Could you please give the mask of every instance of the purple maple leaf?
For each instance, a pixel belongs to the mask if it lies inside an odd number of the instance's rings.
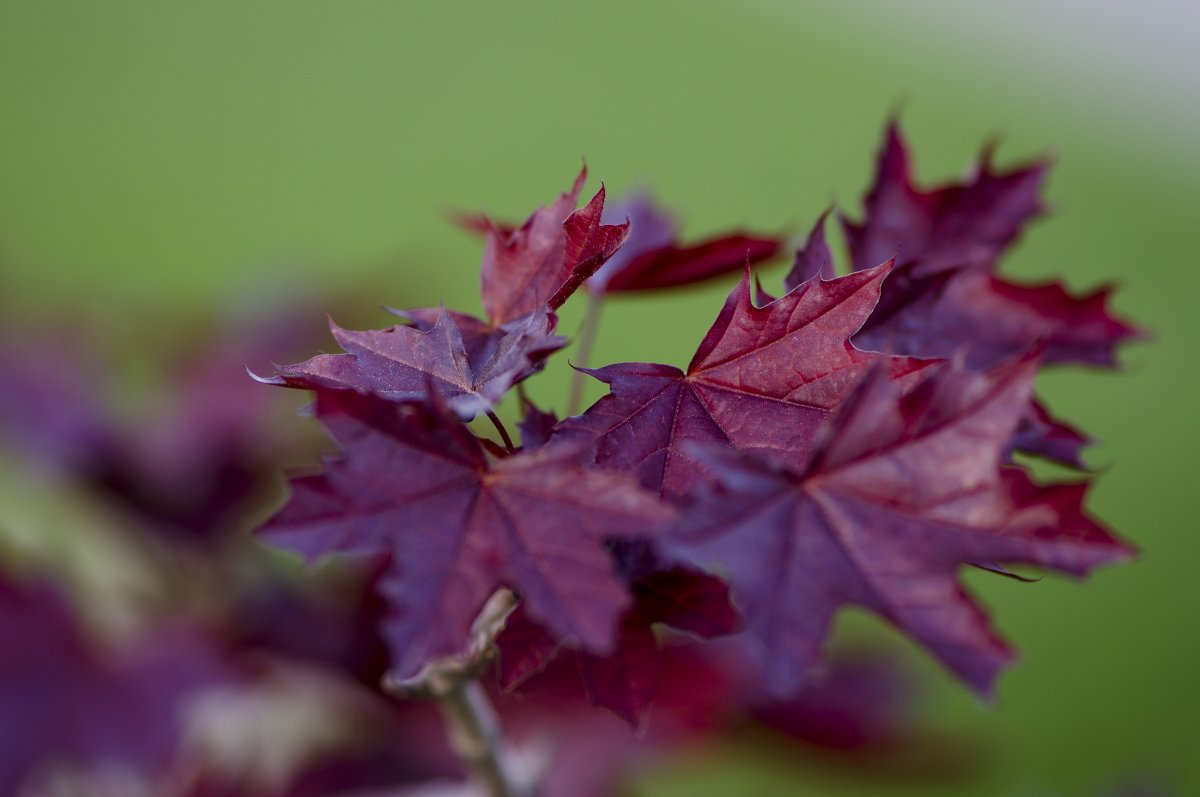
[[[895,121],[888,126],[878,159],[875,181],[864,202],[866,215],[860,224],[841,217],[855,270],[870,268],[893,257],[900,264],[921,260],[918,275],[924,276],[948,268],[991,268],[999,254],[1018,237],[1026,222],[1045,212],[1040,194],[1049,163],[1043,160],[1002,172],[993,169],[991,146],[985,148],[975,168],[962,183],[952,183],[923,191],[914,184],[909,152]]]
[[[644,291],[687,285],[715,278],[773,258],[783,245],[782,239],[737,231],[727,232],[692,243],[679,243],[678,224],[671,215],[652,201],[648,195],[636,194],[621,202],[613,203],[605,212],[605,218],[613,222],[622,218],[629,219],[630,234],[625,243],[588,282],[589,291],[598,294]]]
[[[504,585],[518,591],[529,614],[559,638],[574,638],[585,648],[607,653],[614,647],[617,619],[630,600],[603,542],[611,538],[652,534],[671,518],[671,510],[623,474],[584,470],[574,462],[574,452],[564,447],[545,448],[499,460],[490,459],[478,438],[436,404],[397,404],[345,391],[317,391],[316,416],[342,448],[343,456],[327,461],[321,474],[293,479],[290,502],[260,531],[265,537],[312,560],[326,553],[391,553],[391,566],[379,585],[391,609],[385,625],[397,676],[408,676],[433,657],[463,650],[471,623],[492,591]]]
[[[652,628],[658,623],[708,639],[731,634],[740,629],[741,618],[730,600],[728,586],[719,579],[692,568],[664,565],[645,542],[626,543],[616,546],[618,569],[635,599],[621,616],[615,650],[607,655],[574,651],[589,702],[608,709],[636,728],[644,730],[659,687],[660,643]],[[500,654],[498,671],[500,686],[507,690],[519,689],[526,680],[544,670],[561,649],[556,639],[519,608],[511,617],[497,642]]]
[[[350,331],[331,324],[331,331],[346,353],[320,355],[297,365],[277,366],[276,377],[259,378],[260,382],[301,389],[348,389],[394,401],[421,400],[431,387],[460,417],[468,419],[490,408],[517,382],[535,372],[545,357],[566,345],[565,339],[551,334],[555,322],[544,307],[497,330],[479,331],[470,317],[441,310],[432,326],[424,312],[413,311],[417,326],[399,325],[384,330]],[[464,340],[464,327],[474,345],[469,353]]]
[[[944,366],[905,397],[881,371],[864,381],[834,419],[803,469],[791,470],[742,454],[716,450],[708,456],[725,489],[698,499],[661,544],[666,554],[693,564],[719,567],[728,579],[761,653],[768,683],[780,694],[794,690],[816,664],[836,610],[852,603],[873,610],[919,641],[972,688],[987,694],[999,669],[1011,660],[1012,652],[990,629],[984,614],[959,585],[956,573],[963,564],[986,562],[1030,564],[1081,576],[1097,565],[1128,557],[1131,550],[1081,511],[1085,485],[1034,485],[1022,470],[1003,466],[1007,445],[1029,399],[1037,362],[1028,358],[986,376]]]

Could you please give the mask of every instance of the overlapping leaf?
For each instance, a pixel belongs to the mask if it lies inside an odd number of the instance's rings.
[[[643,291],[687,285],[711,279],[772,258],[777,254],[783,243],[781,238],[734,231],[686,244],[679,242],[678,226],[674,218],[645,195],[633,195],[624,201],[612,204],[604,216],[612,221],[627,217],[630,224],[630,234],[626,242],[588,282],[589,290],[597,294]]]
[[[836,278],[836,270],[832,252],[828,245],[825,233],[825,223],[829,213],[828,209],[819,217],[809,234],[804,245],[794,255],[792,268],[784,279],[784,291],[790,291],[816,277],[828,280]]]
[[[470,418],[494,405],[509,388],[542,367],[544,358],[565,345],[566,340],[553,334],[557,321],[554,312],[622,245],[629,225],[603,225],[604,188],[582,209],[575,209],[587,170],[582,169],[572,188],[547,207],[538,209],[518,228],[499,228],[482,218],[471,223],[486,234],[482,266],[482,297],[488,321],[463,313],[429,308],[395,311],[411,323],[381,330],[349,331],[331,323],[331,333],[346,353],[317,356],[301,364],[277,367],[276,375],[259,381],[303,389],[332,388],[350,389],[395,401],[419,400],[429,383],[460,417]]]
[[[604,653],[613,649],[617,619],[630,599],[603,544],[606,539],[652,533],[670,518],[670,510],[624,475],[585,470],[574,463],[570,449],[548,448],[492,462],[477,438],[435,404],[396,404],[344,391],[320,391],[317,400],[317,416],[344,451],[343,457],[329,461],[321,474],[293,480],[291,501],[261,531],[267,537],[312,559],[331,552],[391,552],[392,568],[380,584],[392,610],[386,627],[397,675],[410,675],[431,658],[460,651],[465,646],[469,626],[490,594],[501,585],[518,591],[529,614],[559,638],[575,638],[582,647]]]
[[[893,257],[900,265],[920,260],[918,275],[923,276],[948,268],[991,268],[999,254],[1019,236],[1026,222],[1045,211],[1040,195],[1049,164],[1043,160],[1007,171],[995,171],[991,162],[992,148],[985,148],[977,165],[962,183],[952,183],[924,191],[914,184],[910,155],[896,123],[887,127],[884,144],[878,156],[875,181],[864,202],[866,214],[861,224],[842,219],[855,270],[870,268]]]
[[[898,257],[899,264],[883,288],[880,303],[853,342],[863,348],[911,356],[940,357],[962,355],[971,368],[984,369],[1042,345],[1044,363],[1113,367],[1118,345],[1144,337],[1144,332],[1113,314],[1107,307],[1110,288],[1075,296],[1059,283],[1020,285],[994,275],[997,258],[1020,235],[1026,222],[1040,215],[1044,207],[1039,195],[1049,163],[1041,162],[1000,173],[991,166],[991,149],[986,149],[977,168],[964,181],[925,191],[914,186],[908,149],[895,123],[886,132],[873,185],[864,201],[866,216],[860,225],[843,220],[854,269],[868,268],[886,257]],[[1080,468],[1080,453],[1088,439],[1067,424],[1031,412],[1021,426],[1013,447]],[[788,283],[807,275],[801,250]],[[809,241],[822,237],[820,221]]]
[[[484,254],[481,268],[483,304],[491,326],[498,327],[546,307],[554,311],[618,250],[628,234],[628,223],[602,224],[605,195],[604,187],[580,210],[575,209],[587,173],[584,167],[571,189],[548,206],[535,211],[521,226],[514,229],[499,228],[487,222]]]
[[[726,725],[737,710],[737,696],[727,671],[692,645],[665,644],[658,658],[660,679],[651,723],[636,737],[621,722],[589,704],[573,651],[565,651],[514,694],[495,694],[501,719],[513,737],[531,741],[543,750],[546,740],[552,740],[552,761],[537,791],[546,797],[609,797],[630,774],[677,746],[703,740]]]
[[[971,368],[984,369],[1045,343],[1045,364],[1074,363],[1102,367],[1116,366],[1116,346],[1141,336],[1140,330],[1113,316],[1105,306],[1111,289],[1104,288],[1082,298],[1071,295],[1059,282],[1024,287],[985,273],[958,273],[948,280],[941,275],[918,280],[908,286],[906,300],[900,301],[890,314],[870,318],[854,342],[863,348],[917,356],[949,357],[962,352]],[[895,301],[904,288],[899,288],[888,298]]]
[[[676,498],[707,478],[708,467],[689,452],[687,442],[725,443],[743,449],[764,451],[787,463],[801,464],[821,423],[837,408],[872,364],[885,363],[894,377],[903,378],[928,366],[927,362],[860,351],[848,343],[878,301],[880,286],[891,266],[885,265],[830,281],[812,280],[764,306],[758,308],[751,298],[747,271],[697,350],[686,373],[666,364],[623,363],[587,372],[611,386],[611,393],[580,416],[563,420],[555,439],[589,445],[592,461],[605,468],[634,472],[646,487]]]
[[[470,418],[494,405],[512,385],[535,371],[543,359],[566,344],[564,339],[552,334],[553,320],[544,307],[498,330],[482,330],[471,324],[471,317],[440,311],[435,322],[430,327],[399,325],[382,330],[350,331],[331,324],[333,336],[346,353],[320,355],[297,365],[277,366],[277,376],[259,379],[267,383],[302,389],[337,388],[372,394],[393,401],[420,400],[431,386],[461,418]],[[469,352],[464,341],[463,326],[471,336],[472,348]]]
[[[1083,450],[1093,442],[1091,438],[1072,425],[1055,417],[1041,400],[1035,397],[1031,402],[1020,422],[1010,444],[1012,449],[1082,470],[1087,469],[1082,456]]]
[[[990,149],[985,151],[976,170],[966,180],[924,192],[913,185],[908,150],[896,124],[890,125],[878,160],[875,181],[864,201],[866,216],[862,224],[844,223],[854,270],[869,268],[893,256],[899,264],[884,289],[879,306],[855,341],[864,347],[918,356],[945,356],[964,351],[971,366],[982,369],[1046,342],[1044,362],[1114,366],[1116,346],[1142,335],[1138,329],[1111,314],[1106,305],[1111,289],[1105,287],[1084,296],[1074,296],[1058,283],[1024,286],[992,275],[999,256],[1044,209],[1039,195],[1048,166],[1044,161],[1002,173],[992,170]],[[805,274],[797,267],[789,281]],[[821,233],[819,221],[813,237]]]
[[[728,586],[718,579],[692,568],[664,566],[645,543],[624,543],[617,548],[618,571],[629,586],[634,600],[621,616],[615,648],[611,654],[570,653],[578,658],[580,673],[590,702],[608,709],[635,727],[643,727],[658,693],[660,666],[660,645],[652,627],[658,623],[708,639],[733,633],[740,627],[740,617],[730,601]],[[560,651],[556,639],[519,609],[510,617],[499,639],[499,683],[509,691],[545,668]]]
[[[1085,485],[1035,486],[1021,469],[1001,467],[1008,443],[1029,399],[1037,361],[1027,359],[984,377],[946,366],[902,398],[884,373],[865,380],[839,413],[804,469],[795,471],[733,452],[711,455],[726,490],[701,498],[663,541],[665,551],[687,562],[721,568],[762,650],[767,679],[778,692],[793,690],[816,664],[834,614],[842,606],[854,604],[873,610],[915,638],[974,689],[987,693],[999,669],[1013,658],[1010,650],[990,629],[985,615],[956,581],[960,565],[977,562],[1030,564],[1081,576],[1097,565],[1127,557],[1130,551],[1081,510]]]

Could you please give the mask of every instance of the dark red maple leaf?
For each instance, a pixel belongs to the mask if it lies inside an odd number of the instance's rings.
[[[1079,364],[1097,367],[1117,367],[1115,348],[1124,343],[1147,339],[1145,331],[1119,317],[1112,314],[1107,305],[1114,288],[1108,284],[1081,296],[1073,294],[1059,281],[1028,285],[992,278],[988,286],[995,297],[988,298],[998,303],[1008,302],[1021,307],[1047,329],[1044,339],[1046,347],[1044,359],[1047,364]]]
[[[629,222],[628,238],[587,282],[589,291],[596,295],[653,290],[680,286],[704,281],[774,258],[784,243],[782,238],[735,231],[723,233],[692,243],[680,243],[677,223],[673,216],[645,194],[634,194],[622,200],[611,203],[604,209],[602,221],[615,225],[624,220]],[[463,228],[479,234],[486,234],[493,230],[502,235],[512,235],[515,225],[496,224],[484,216],[458,215],[454,220]]]
[[[658,623],[708,639],[731,634],[740,628],[741,619],[730,600],[728,586],[719,579],[691,568],[664,566],[648,545],[639,541],[616,546],[618,569],[632,592],[634,600],[621,617],[615,650],[607,655],[572,651],[568,654],[576,658],[589,701],[616,714],[636,728],[644,728],[659,687],[660,643],[652,627]],[[498,664],[499,684],[506,690],[518,689],[526,680],[543,670],[561,649],[554,637],[519,609],[512,614],[497,642],[500,654]]]
[[[652,705],[658,700],[663,667],[660,642],[652,627],[658,624],[708,638],[732,634],[740,628],[741,617],[731,603],[728,586],[716,578],[690,568],[675,567],[660,569],[646,574],[631,583],[635,603],[623,613],[618,634],[618,645],[613,653],[606,656],[584,653],[579,654],[582,674],[589,699],[593,704],[609,709],[637,729],[644,730],[649,722]]]
[[[590,704],[608,709],[635,727],[639,727],[657,693],[659,674],[659,643],[652,627],[652,620],[646,616],[641,607],[636,603],[623,612],[618,623],[615,647],[605,656],[568,649],[562,652],[553,635],[518,610],[509,620],[497,643],[499,651],[499,682],[502,688],[519,691],[522,684],[542,671],[560,654],[577,662],[579,675]]]
[[[889,123],[878,159],[874,184],[864,200],[866,215],[860,224],[841,217],[855,271],[872,267],[893,257],[900,264],[921,260],[918,275],[928,275],[947,268],[991,268],[999,254],[1018,237],[1025,223],[1045,211],[1040,194],[1049,163],[1043,160],[1002,172],[993,169],[991,146],[985,148],[975,168],[965,181],[923,190],[914,185],[908,149],[896,122]]]
[[[893,290],[885,286],[885,300],[891,303],[890,311],[870,318],[855,339],[856,345],[873,350],[918,356],[948,357],[963,353],[970,368],[984,369],[1045,344],[1044,364],[1082,364],[1100,367],[1116,366],[1115,348],[1120,344],[1143,336],[1138,329],[1111,314],[1106,307],[1110,287],[1082,297],[1073,296],[1058,282],[1025,287],[982,272],[943,272],[932,277],[918,278]]]
[[[899,379],[925,368],[928,362],[864,352],[848,343],[878,301],[880,286],[891,265],[887,264],[830,281],[812,280],[760,308],[751,299],[748,269],[728,298],[721,313],[701,343],[686,373],[666,364],[621,363],[586,372],[611,386],[611,392],[580,416],[561,421],[554,439],[588,444],[592,461],[605,468],[632,471],[646,487],[677,498],[707,477],[708,467],[689,452],[686,442],[714,442],[765,452],[794,465],[804,461],[818,426],[840,404],[871,365],[883,361]]]
[[[545,670],[536,674],[517,692],[495,694],[501,719],[518,742],[532,743],[549,754],[550,765],[538,785],[538,794],[547,797],[606,797],[639,766],[658,759],[666,750],[707,738],[726,725],[738,706],[730,676],[720,664],[702,655],[696,646],[675,642],[664,643],[658,658],[659,682],[651,721],[640,735],[634,735],[622,720],[592,707],[582,683],[575,651],[563,651]]]
[[[596,273],[588,282],[588,290],[597,294],[643,291],[686,285],[708,280],[773,258],[784,244],[782,238],[732,231],[688,244],[679,243],[678,226],[673,217],[644,194],[635,194],[605,210],[605,218],[613,222],[624,217],[630,222],[630,233],[625,243]]]
[[[583,209],[575,210],[579,194],[588,172],[584,166],[572,188],[548,206],[537,210],[519,227],[512,229],[493,226],[488,222],[481,271],[483,304],[491,326],[497,327],[546,307],[554,311],[618,250],[628,234],[628,223],[611,225],[602,223],[605,194],[603,186]]]
[[[265,383],[301,389],[336,388],[368,393],[393,401],[421,400],[431,386],[460,417],[470,418],[494,405],[515,383],[535,372],[545,357],[566,345],[565,339],[552,334],[555,322],[545,306],[496,330],[467,315],[440,310],[431,325],[428,311],[409,311],[417,325],[400,325],[381,330],[356,331],[344,330],[331,323],[332,335],[347,353],[319,355],[301,364],[277,367],[276,377],[255,377]]]
[[[1084,484],[1037,486],[1021,469],[1002,467],[1007,445],[1028,401],[1038,362],[1027,358],[986,376],[945,365],[906,396],[900,396],[885,374],[878,372],[862,383],[835,418],[803,470],[789,470],[742,453],[712,451],[709,465],[721,476],[724,492],[700,497],[661,544],[666,553],[689,563],[721,567],[760,647],[768,681],[778,693],[793,690],[816,663],[835,611],[854,603],[876,612],[918,640],[976,691],[987,693],[999,669],[1012,659],[1012,651],[990,630],[984,614],[956,581],[960,565],[978,562],[1029,564],[1081,576],[1097,565],[1127,557],[1131,550],[1082,512]]]
[[[560,638],[575,638],[585,649],[612,651],[618,617],[630,599],[603,544],[606,539],[650,534],[671,518],[671,510],[624,475],[582,469],[568,447],[545,448],[496,461],[488,456],[478,438],[437,404],[397,404],[346,391],[317,391],[316,415],[343,450],[343,457],[327,461],[322,474],[294,479],[290,502],[260,531],[270,539],[311,559],[333,552],[390,552],[393,564],[379,585],[392,610],[385,625],[397,676],[409,676],[432,657],[459,652],[465,645],[470,624],[492,591],[504,585],[518,591],[529,614]]]
[[[185,627],[165,627],[119,648],[105,649],[87,635],[62,600],[50,589],[14,585],[5,579],[0,582],[0,745],[0,794],[18,794],[20,784],[44,765],[68,766],[83,770],[125,767],[147,775],[167,765],[176,747],[187,701],[205,690],[233,679],[229,670],[204,639]]]
[[[584,167],[572,187],[547,207],[538,209],[519,228],[496,227],[483,217],[465,223],[486,233],[481,275],[486,321],[464,313],[428,308],[393,311],[412,323],[379,330],[353,332],[331,324],[331,332],[346,354],[320,355],[297,365],[277,366],[277,375],[259,381],[302,389],[329,388],[353,389],[396,401],[420,400],[429,381],[459,416],[468,419],[492,406],[510,387],[541,368],[545,357],[567,344],[564,338],[552,335],[558,322],[554,312],[623,244],[629,225],[603,225],[604,190],[603,186],[584,208],[575,209],[587,173]]]

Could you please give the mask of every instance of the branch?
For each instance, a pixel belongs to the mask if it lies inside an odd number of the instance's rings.
[[[446,723],[448,740],[451,747],[489,797],[532,797],[533,790],[528,773],[524,772],[505,738],[494,708],[478,679],[479,675],[496,656],[495,640],[503,629],[508,616],[518,603],[513,591],[501,587],[490,597],[472,626],[470,644],[462,655],[435,660],[425,665],[419,674],[409,679],[385,679],[384,689],[398,697],[428,699],[436,703]]]

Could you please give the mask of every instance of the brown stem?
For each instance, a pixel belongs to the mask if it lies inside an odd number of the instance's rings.
[[[469,645],[462,655],[435,660],[427,664],[418,675],[410,679],[385,681],[385,690],[402,697],[427,699],[435,702],[446,724],[447,737],[451,747],[489,797],[532,797],[533,789],[530,774],[522,771],[504,735],[496,713],[478,677],[495,655],[495,642],[517,601],[515,594],[502,587],[491,596],[472,626]]]
[[[532,792],[525,778],[515,765],[515,760],[505,738],[494,708],[482,686],[478,680],[469,680],[446,692],[436,703],[446,723],[448,740],[455,753],[469,768],[475,779],[489,797],[531,797]]]
[[[577,368],[584,368],[588,366],[599,324],[604,294],[588,291],[588,302],[579,343],[574,364]],[[575,416],[581,409],[586,375],[577,369],[573,374],[567,406],[567,416]]]

